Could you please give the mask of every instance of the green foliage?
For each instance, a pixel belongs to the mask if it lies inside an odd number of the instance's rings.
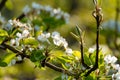
[[[40,50],[33,50],[31,54],[30,59],[32,62],[37,62],[38,61],[39,62],[43,60],[44,58],[45,60],[45,56],[44,56],[42,51]]]
[[[8,34],[7,31],[6,31],[2,29],[0,29],[0,45],[2,43],[6,36],[7,38]]]
[[[16,55],[17,54],[15,54],[10,51],[8,51],[8,53],[6,55],[2,56],[0,62],[0,66],[3,67],[7,66]]]
[[[25,45],[34,45],[34,46],[39,44],[39,43],[35,38],[31,37],[24,39],[23,41]]]
[[[6,5],[5,5],[7,9],[12,10],[13,8],[13,4],[11,0],[7,0]]]

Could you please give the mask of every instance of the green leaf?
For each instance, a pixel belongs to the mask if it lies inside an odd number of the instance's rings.
[[[2,67],[3,67],[7,66],[10,62],[10,61],[17,55],[11,52],[9,52],[3,56],[1,56],[0,65]]]
[[[4,62],[0,62],[0,67],[6,67],[7,65],[8,64]]]
[[[94,78],[90,75],[86,77],[85,76],[84,80],[94,80]]]
[[[31,37],[24,39],[24,44],[29,45],[38,45],[39,43],[35,38]]]
[[[3,58],[2,62],[6,62],[8,65],[12,59],[17,55],[13,53],[9,53],[7,54],[3,57]]]
[[[80,36],[81,36],[81,32],[82,32],[78,25],[76,27],[77,34]]]
[[[8,34],[7,31],[6,31],[2,29],[0,29],[0,37],[4,37],[9,35]]]
[[[1,37],[0,35],[0,44],[4,41],[5,37]]]
[[[41,50],[33,50],[31,55],[30,58],[30,59],[32,62],[41,61],[44,59],[45,59],[45,57],[42,52]]]
[[[61,76],[58,77],[53,80],[62,80]]]
[[[6,5],[5,3],[6,9],[7,7],[10,11],[11,10],[13,9],[13,5],[11,0],[7,0]]]

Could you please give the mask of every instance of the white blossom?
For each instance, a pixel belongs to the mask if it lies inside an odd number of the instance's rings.
[[[95,48],[89,48],[88,52],[91,53],[93,53],[95,50]]]
[[[112,64],[113,69],[118,70],[119,72],[120,68],[120,65],[118,64]]]
[[[23,9],[23,13],[26,14],[28,14],[31,10],[29,6],[27,4]]]
[[[120,73],[118,71],[116,74],[112,74],[112,80],[120,80]]]
[[[47,12],[51,12],[53,10],[52,7],[48,6],[44,6],[44,10]]]
[[[51,37],[54,38],[59,38],[60,37],[60,33],[55,31],[53,32],[52,33]]]
[[[13,45],[15,45],[15,41],[16,43],[15,39],[11,39],[10,42],[11,47]]]
[[[22,59],[21,55],[18,55],[17,58],[18,61],[21,61]]]
[[[22,34],[18,32],[16,35],[18,38],[22,38]]]
[[[49,36],[50,38],[50,33],[42,33],[42,34],[38,36],[38,40],[43,42],[48,41]]]
[[[65,20],[66,23],[70,22],[69,21],[70,15],[68,13],[64,13],[63,16]]]
[[[13,58],[8,65],[9,66],[11,66],[15,64],[16,62],[15,58],[14,60]]]
[[[57,46],[64,46],[62,47],[67,48],[68,46],[68,44],[66,40],[62,37],[60,35],[58,32],[53,32],[51,37],[53,38],[53,43]]]
[[[72,55],[73,52],[71,48],[67,48],[65,52],[69,55]]]
[[[24,31],[23,29],[22,36],[24,37],[28,37],[30,33],[26,28]]]
[[[38,10],[42,7],[40,5],[34,2],[32,4],[32,8],[34,9],[38,9]]]
[[[105,63],[108,64],[114,64],[117,60],[118,59],[114,56],[108,55],[106,55],[104,59]]]

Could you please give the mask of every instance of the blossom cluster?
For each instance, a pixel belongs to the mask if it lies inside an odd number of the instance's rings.
[[[19,33],[18,31],[15,36],[17,37],[12,39],[11,40],[10,42],[11,46],[17,47],[21,44],[18,43],[20,43],[20,39],[21,41],[22,39],[30,37],[30,32],[32,29],[32,28],[29,24],[21,23],[20,21],[16,20],[9,20],[9,24],[10,22],[11,26],[14,26],[14,28],[19,29]]]
[[[118,64],[116,64],[117,58],[114,56],[108,55],[107,54],[104,58],[106,69],[107,70],[109,71],[107,71],[108,73],[106,74],[110,75],[108,74],[112,74],[112,80],[120,80],[120,65]]]
[[[16,32],[15,36],[17,37],[11,39],[10,41],[10,45],[17,48],[18,47],[20,46],[20,41],[25,39],[26,38],[36,38],[31,35],[32,26],[31,28],[30,24],[21,23],[20,21],[16,20],[9,20],[9,23],[13,26],[15,26],[13,27],[17,29],[20,31]],[[68,55],[71,55],[73,53],[71,48],[68,47],[68,44],[66,40],[61,36],[60,37],[60,33],[55,31],[56,32],[48,33],[50,32],[46,33],[41,33],[41,34],[37,36],[37,40],[41,42],[43,42],[39,44],[41,45],[38,44],[38,48],[40,49],[44,47],[45,46],[41,44],[45,42],[47,42],[49,44],[51,44],[51,41],[50,43],[49,38],[52,38],[53,42],[54,45],[60,47],[64,47],[65,51]],[[23,48],[26,46],[22,45],[21,44],[22,48]],[[31,48],[28,44],[27,46],[29,46],[30,51],[31,49]]]
[[[33,12],[37,14],[38,15],[43,13],[41,12],[45,12],[49,14],[51,18],[52,17],[55,17],[57,19],[62,19],[66,22],[64,23],[68,23],[69,21],[69,17],[70,17],[68,13],[61,11],[61,9],[60,8],[56,9],[52,8],[53,7],[46,5],[48,6],[45,6],[38,4],[34,2],[32,4],[32,9],[30,6],[26,5],[23,10],[23,12],[25,15],[30,14],[28,13],[35,11]]]
[[[55,31],[53,32],[51,33],[53,34],[47,33],[43,33],[39,35],[37,39],[42,42],[48,42],[50,44],[49,38],[52,38],[53,40],[53,44],[60,47],[60,46],[64,47],[65,51],[68,55],[72,55],[72,53],[73,53],[71,48],[68,47],[68,44],[66,40],[61,36],[59,35],[61,34]]]

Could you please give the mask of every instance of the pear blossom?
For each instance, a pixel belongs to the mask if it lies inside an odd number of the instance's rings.
[[[26,14],[28,14],[31,10],[29,6],[27,4],[23,9],[23,13]]]
[[[16,35],[18,38],[22,38],[22,34],[18,32]]]
[[[115,73],[117,74],[112,74],[112,80],[120,80],[120,72]]]
[[[48,41],[49,36],[50,38],[50,33],[42,33],[42,34],[38,36],[38,40],[43,42]]]
[[[42,6],[34,2],[32,4],[32,8],[34,9],[38,9],[38,11],[41,7],[42,9]]]
[[[53,10],[52,7],[48,6],[44,6],[44,10],[47,12],[51,12]]]
[[[30,33],[26,28],[24,31],[23,29],[22,36],[24,37],[28,37]]]
[[[15,39],[11,39],[10,41],[10,45],[15,47],[19,46],[19,40],[21,40],[17,38]]]
[[[21,55],[18,55],[17,58],[18,61],[21,61],[22,59]]]
[[[114,64],[117,60],[118,59],[114,56],[108,55],[106,55],[104,59],[105,63],[108,64]]]
[[[52,33],[51,37],[55,39],[55,38],[59,38],[60,37],[60,33],[55,31],[53,32]]]
[[[69,55],[72,55],[73,52],[71,48],[67,48],[65,52]]]
[[[95,50],[95,48],[89,48],[88,51],[89,53],[93,53]]]
[[[16,62],[16,60],[14,59],[12,59],[9,65],[10,66],[15,64]]]

